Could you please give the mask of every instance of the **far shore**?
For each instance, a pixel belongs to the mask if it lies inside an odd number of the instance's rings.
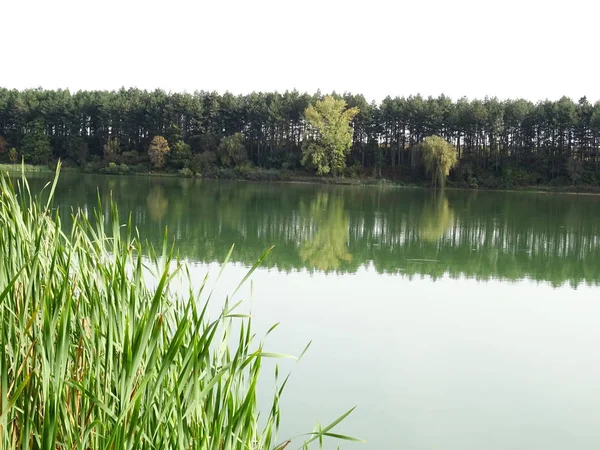
[[[89,172],[76,167],[63,167],[60,172],[88,175],[133,176],[142,176],[176,178],[216,179],[257,182],[277,182],[295,184],[314,184],[360,186],[382,186],[398,188],[419,189],[434,189],[431,185],[424,183],[407,182],[382,178],[363,176],[350,177],[346,176],[320,176],[299,172],[292,171],[257,169],[247,173],[239,173],[234,170],[219,173],[215,176],[207,175],[184,176],[177,172],[137,171],[122,173]],[[505,187],[492,187],[486,186],[474,187],[448,180],[446,190],[454,190],[509,192],[546,193],[578,195],[600,195],[600,186],[586,185],[552,186],[546,185],[532,185]],[[16,164],[0,164],[0,172],[46,173],[50,174],[54,173],[54,169],[46,165]]]

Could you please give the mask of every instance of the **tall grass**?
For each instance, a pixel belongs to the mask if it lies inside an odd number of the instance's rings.
[[[253,334],[251,318],[236,311],[236,306],[225,302],[221,314],[210,319],[203,285],[181,298],[169,289],[175,276],[188,273],[165,243],[160,254],[143,246],[130,223],[120,228],[116,206],[111,206],[112,230],[104,230],[104,213],[100,206],[92,220],[75,211],[70,232],[63,232],[58,214],[52,214],[52,197],[58,177],[46,189],[44,202],[30,193],[25,177],[15,183],[4,174],[0,179],[0,449],[207,449],[282,449],[291,442],[275,443],[280,417],[279,398],[287,379],[275,386],[272,405],[260,422],[257,404],[257,386],[263,358],[282,356],[265,352]],[[311,442],[321,443],[325,436],[347,438],[330,432],[350,411],[327,427],[318,428],[304,437],[303,448]],[[157,276],[152,288],[147,284],[147,270]]]

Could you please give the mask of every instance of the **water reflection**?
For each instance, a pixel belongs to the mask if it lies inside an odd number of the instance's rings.
[[[151,189],[147,196],[146,201],[148,213],[151,219],[155,221],[160,223],[166,214],[168,209],[169,201],[165,194],[162,185],[154,185]]]
[[[235,260],[250,266],[271,244],[276,247],[264,264],[284,271],[307,269],[328,272],[355,272],[359,267],[371,265],[380,273],[400,273],[409,277],[425,275],[435,279],[441,276],[515,280],[526,278],[558,284],[600,283],[600,197],[588,196],[487,192],[448,191],[443,194],[424,190],[365,187],[271,184],[136,177],[107,177],[64,174],[57,189],[58,203],[67,206],[86,206],[91,210],[96,203],[97,189],[105,199],[112,192],[121,212],[132,211],[134,221],[146,239],[156,243],[161,242],[166,224],[182,257],[204,262],[221,262],[232,244],[236,244]],[[63,220],[68,220],[70,208],[62,208]],[[35,188],[43,185],[42,179],[32,182]]]
[[[442,237],[452,227],[453,223],[454,215],[453,211],[449,205],[448,200],[444,191],[433,192],[430,199],[425,201],[421,215],[420,224],[420,236],[427,241],[436,241]]]

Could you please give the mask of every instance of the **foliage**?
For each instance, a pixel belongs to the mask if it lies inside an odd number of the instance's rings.
[[[304,160],[304,170],[315,171],[344,172],[334,167],[344,163],[361,168],[348,172],[416,183],[426,180],[419,148],[425,137],[439,134],[456,148],[460,167],[469,165],[471,173],[452,171],[449,181],[470,186],[512,186],[511,177],[504,174],[507,168],[532,176],[520,177],[514,185],[525,182],[548,184],[553,178],[569,177],[567,165],[572,158],[582,163],[582,175],[575,184],[598,184],[600,169],[600,102],[590,103],[585,97],[575,101],[564,97],[556,101],[531,102],[523,99],[501,100],[494,98],[452,100],[443,95],[436,97],[387,97],[380,103],[370,103],[360,94],[331,95],[335,101],[345,101],[349,108],[359,108],[351,121],[351,147],[332,161],[322,157],[318,130],[307,122],[305,112],[308,106],[327,101],[320,93],[312,94],[290,91],[282,93],[254,93],[236,96],[203,91],[192,93],[168,93],[158,90],[121,89],[117,91],[79,91],[31,89],[22,91],[0,88],[0,135],[29,161],[33,153],[28,154],[23,145],[26,136],[34,133],[49,138],[51,154],[47,159],[47,144],[42,144],[41,160],[70,159],[82,167],[98,158],[111,162],[135,165],[145,162],[151,136],[162,135],[170,142],[182,142],[190,147],[193,156],[207,151],[218,153],[222,138],[241,133],[247,159],[254,167],[276,169],[301,169]],[[178,170],[186,165],[187,155],[180,158],[173,151],[164,168]],[[236,163],[225,157],[223,165],[219,160],[215,166],[233,167]],[[137,162],[123,154],[134,151],[142,157]]]
[[[157,169],[161,169],[165,166],[170,149],[167,141],[164,137],[160,136],[155,136],[152,140],[149,146],[148,151],[148,155],[153,168]]]
[[[77,136],[69,140],[67,146],[67,157],[79,165],[83,167],[86,163],[89,155],[89,150],[87,142],[81,137]]]
[[[197,173],[202,174],[206,174],[211,171],[214,167],[217,161],[217,157],[215,153],[210,151],[208,151],[195,155],[192,159],[190,166],[191,170]]]
[[[106,162],[114,162],[120,153],[120,141],[116,138],[109,138],[103,147],[103,152],[104,158]]]
[[[179,172],[180,175],[187,178],[192,177],[194,174],[194,172],[190,169],[186,167],[186,168],[181,169]]]
[[[119,160],[123,163],[130,165],[135,165],[140,163],[142,159],[141,155],[137,152],[137,151],[134,150],[130,151],[124,151],[120,156]]]
[[[8,158],[11,163],[16,163],[18,159],[18,153],[16,149],[15,148],[11,148],[8,153]]]
[[[346,156],[352,144],[353,129],[349,124],[359,112],[358,108],[346,108],[346,102],[342,99],[337,99],[332,96],[326,96],[323,100],[317,101],[314,106],[310,104],[305,111],[305,118],[310,126],[308,134],[303,145],[303,153],[302,164],[314,167],[319,175],[330,173],[336,175],[342,172],[346,165]]]
[[[108,165],[100,170],[101,172],[106,174],[121,175],[125,175],[129,173],[131,171],[129,166],[125,164],[118,164],[114,162],[110,162]]]
[[[247,153],[244,144],[244,138],[242,133],[236,133],[233,135],[224,137],[218,146],[217,155],[220,164],[226,167],[235,167],[247,161]]]
[[[191,146],[182,141],[177,141],[173,147],[170,158],[170,165],[177,169],[187,168],[189,165],[192,158]]]
[[[126,450],[155,448],[215,450],[274,449],[277,429],[280,421],[279,399],[286,381],[279,384],[276,370],[276,387],[271,406],[259,420],[256,389],[264,358],[284,356],[264,351],[265,341],[257,341],[253,333],[251,317],[225,301],[221,313],[209,318],[203,284],[190,289],[186,295],[177,295],[172,282],[188,273],[182,263],[174,257],[165,237],[161,254],[143,246],[130,223],[121,228],[116,207],[104,212],[100,202],[93,221],[81,210],[74,212],[71,229],[60,223],[59,213],[52,213],[52,197],[58,183],[56,178],[44,200],[31,198],[25,178],[19,181],[17,194],[10,179],[0,177],[0,252],[7,256],[0,262],[0,399],[2,405],[0,447],[4,449],[38,448],[42,449],[67,448]],[[305,445],[331,435],[332,428],[348,415],[350,411],[331,424],[310,434]],[[104,229],[105,217],[112,217],[112,234]],[[266,253],[246,276],[245,280],[265,257]]]
[[[38,121],[36,121],[29,132],[24,136],[22,145],[23,155],[25,157],[25,161],[34,164],[47,165],[51,155],[51,149],[50,138],[45,133],[44,127],[42,123]]]
[[[426,137],[421,145],[421,148],[425,170],[432,177],[432,185],[442,187],[445,185],[446,179],[449,174],[451,169],[457,164],[457,151],[453,146],[440,136],[435,135]]]

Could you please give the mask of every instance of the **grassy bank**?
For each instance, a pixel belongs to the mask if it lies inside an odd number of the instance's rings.
[[[52,184],[40,198],[32,196],[24,178],[14,184],[4,175],[0,175],[0,444],[1,449],[199,449],[281,449],[290,443],[277,444],[276,436],[280,418],[279,400],[285,381],[275,386],[271,407],[258,421],[257,386],[264,358],[283,357],[264,350],[264,342],[253,336],[251,319],[226,301],[218,317],[207,316],[207,294],[201,285],[184,297],[174,294],[173,280],[187,272],[165,243],[160,253],[143,246],[130,224],[121,229],[116,208],[108,212],[97,211],[95,219],[89,220],[78,210],[74,215],[74,224],[68,233],[63,232],[57,214],[52,213]],[[302,447],[331,435],[331,429],[350,412],[331,424],[308,434]],[[103,219],[105,212],[113,216],[112,230],[104,230]],[[148,286],[148,272],[154,275],[156,287]]]

